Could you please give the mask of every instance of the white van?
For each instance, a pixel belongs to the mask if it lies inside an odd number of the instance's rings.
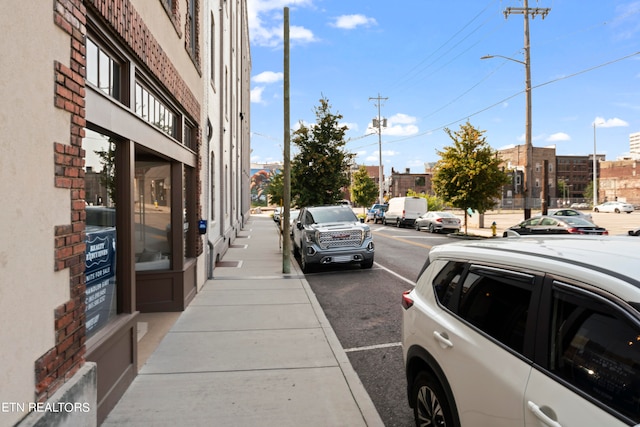
[[[388,203],[388,208],[384,215],[383,223],[386,225],[389,224],[395,225],[399,227],[407,225],[412,226],[418,217],[427,212],[428,208],[426,199],[421,197],[399,197],[391,198]]]

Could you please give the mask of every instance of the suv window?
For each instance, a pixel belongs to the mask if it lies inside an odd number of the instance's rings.
[[[460,280],[465,270],[466,262],[449,262],[439,273],[433,281],[434,291],[439,302],[448,309],[492,337],[519,353],[523,353],[524,347],[524,340],[532,294],[534,276],[525,274],[487,267],[471,266],[460,287]]]
[[[554,288],[551,322],[549,367],[551,371],[595,399],[625,415],[636,423],[640,422],[640,343],[640,327],[626,318],[620,310],[594,296],[587,294],[573,292],[557,284]]]
[[[488,270],[472,267],[463,284],[459,310],[460,316],[492,337],[518,352],[523,354],[525,334],[532,295],[533,281],[533,276],[497,270]]]
[[[334,207],[314,209],[312,208],[308,209],[308,214],[311,219],[306,221],[307,224],[315,223],[319,224],[333,222],[357,222],[357,218],[351,209],[346,208],[340,205]]]
[[[434,290],[438,300],[443,306],[455,312],[457,304],[455,304],[454,294],[464,270],[466,263],[462,262],[449,262],[438,274],[433,281]]]

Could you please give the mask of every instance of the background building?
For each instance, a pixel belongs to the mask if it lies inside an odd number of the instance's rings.
[[[76,425],[95,425],[104,418],[137,374],[137,323],[140,312],[183,311],[208,277],[217,253],[223,252],[243,222],[249,209],[249,87],[250,59],[246,0],[54,0],[53,6],[39,2],[12,2],[11,11],[0,16],[3,30],[0,94],[3,100],[0,170],[0,192],[12,206],[0,213],[2,233],[0,319],[5,327],[0,338],[0,402],[14,402],[10,410],[0,412],[0,425],[29,424],[64,425],[67,413],[31,411],[28,403],[85,402],[91,410],[73,412]],[[208,229],[200,228],[200,220],[207,220]]]

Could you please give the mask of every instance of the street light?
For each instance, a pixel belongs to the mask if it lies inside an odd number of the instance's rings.
[[[490,59],[496,57],[502,58],[511,61],[516,62],[525,66],[525,86],[526,108],[525,133],[525,167],[523,177],[524,213],[524,219],[529,219],[531,216],[531,208],[529,205],[530,192],[532,176],[531,165],[533,156],[532,137],[531,114],[531,81],[529,44],[526,38],[524,50],[524,61],[500,55],[485,55],[480,59]]]

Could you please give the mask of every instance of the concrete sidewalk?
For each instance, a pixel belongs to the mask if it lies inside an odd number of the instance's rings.
[[[291,260],[291,274],[282,274],[282,253],[278,230],[273,220],[268,215],[252,215],[214,271],[214,278],[209,280],[159,344],[124,395],[102,425],[107,426],[251,426],[383,426],[381,420],[295,260]]]

